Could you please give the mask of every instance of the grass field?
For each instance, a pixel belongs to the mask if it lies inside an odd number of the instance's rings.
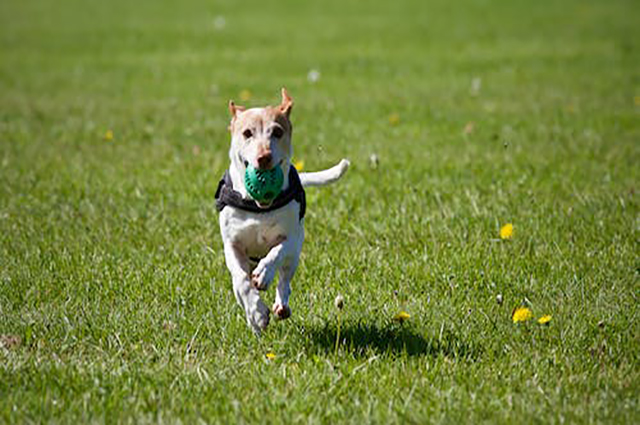
[[[640,372],[639,281],[640,47],[639,6],[635,1],[410,1],[236,2],[27,1],[5,0],[0,5],[0,422],[322,423],[640,423]],[[251,106],[277,102],[281,86],[287,86],[296,103],[293,114],[295,155],[308,171],[327,167],[347,156],[353,165],[343,181],[327,189],[308,189],[307,238],[292,295],[293,318],[272,325],[260,339],[253,336],[235,302],[223,258],[213,197],[217,181],[227,164],[227,99]],[[345,297],[339,349],[334,350],[339,315],[332,302],[339,293]],[[533,310],[534,320],[513,324],[511,310],[522,305]],[[513,222],[513,238],[500,240],[500,227]],[[401,324],[392,319],[402,310],[411,316]],[[543,314],[553,315],[547,327],[535,322]],[[373,153],[380,159],[377,170],[370,164]]]

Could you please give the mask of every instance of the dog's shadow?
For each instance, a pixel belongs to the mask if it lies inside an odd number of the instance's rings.
[[[380,325],[363,322],[357,323],[343,323],[340,332],[340,348],[348,350],[353,356],[368,356],[373,352],[377,354],[392,354],[414,356],[428,356],[432,357],[445,356],[451,358],[477,359],[481,351],[480,347],[470,344],[451,332],[445,332],[437,337],[425,337],[416,332],[410,325],[394,323]],[[306,332],[312,343],[313,347],[324,353],[332,352],[335,348],[337,331],[337,325],[332,323],[319,327],[306,328]]]

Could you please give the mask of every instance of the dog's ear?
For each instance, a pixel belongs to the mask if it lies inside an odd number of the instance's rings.
[[[233,125],[238,113],[245,111],[245,107],[238,105],[236,105],[231,99],[229,102],[229,109],[231,116],[231,120],[230,124],[228,128],[229,131],[233,131],[232,130]]]
[[[238,112],[242,112],[245,111],[246,108],[242,106],[238,105],[237,105],[232,101],[234,100],[230,100],[229,103],[229,110],[232,116],[232,118],[235,118]]]
[[[281,92],[282,96],[281,105],[280,103],[279,110],[288,118],[289,118],[292,108],[293,104],[293,100],[288,93],[286,89],[287,88],[282,88]]]

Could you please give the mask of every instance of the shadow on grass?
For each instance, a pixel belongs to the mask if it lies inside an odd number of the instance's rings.
[[[355,356],[364,356],[373,351],[379,354],[387,353],[396,354],[401,354],[405,353],[410,356],[429,356],[433,357],[444,356],[457,359],[475,360],[479,358],[481,351],[480,347],[471,344],[461,339],[452,332],[444,332],[441,336],[430,338],[425,338],[406,324],[402,325],[394,323],[382,326],[360,322],[362,323],[343,323],[340,334],[340,350],[345,349]],[[323,327],[307,329],[308,334],[314,347],[326,353],[330,353],[335,349],[336,335],[337,328],[335,324],[327,324]]]

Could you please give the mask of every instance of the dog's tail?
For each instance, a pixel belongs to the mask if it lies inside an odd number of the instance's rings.
[[[326,185],[334,182],[341,178],[346,172],[350,164],[349,160],[343,159],[336,165],[326,170],[316,172],[300,173],[300,179],[303,187],[318,186]]]

